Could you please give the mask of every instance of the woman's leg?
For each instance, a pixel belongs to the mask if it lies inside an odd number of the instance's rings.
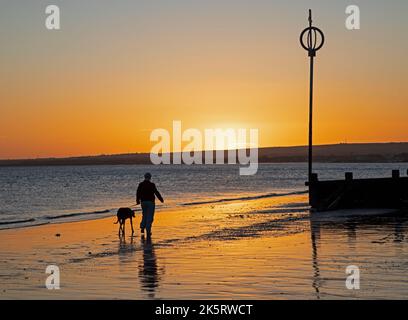
[[[155,204],[154,202],[148,202],[148,213],[146,217],[146,229],[148,234],[152,233],[151,232],[152,224],[154,220]]]
[[[148,204],[146,202],[142,202],[141,204],[142,210],[142,219],[140,224],[140,228],[143,233],[145,228],[146,228],[148,212]]]

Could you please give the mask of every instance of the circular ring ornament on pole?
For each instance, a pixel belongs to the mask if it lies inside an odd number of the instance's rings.
[[[309,27],[303,30],[300,36],[300,41],[301,45],[304,49],[308,51],[310,57],[314,57],[316,55],[316,51],[317,51],[323,47],[325,40],[324,34],[323,33],[319,28],[311,26],[309,26]]]

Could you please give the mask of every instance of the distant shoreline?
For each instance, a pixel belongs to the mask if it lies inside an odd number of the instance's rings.
[[[399,163],[408,162],[408,142],[401,142],[399,143],[363,143],[320,145],[314,146],[314,161],[322,163]],[[128,153],[123,154],[88,156],[57,158],[18,159],[0,160],[0,167],[33,166],[73,166],[96,165],[151,165],[150,153]],[[294,147],[268,147],[259,149],[259,163],[296,163],[307,162],[307,146],[296,146]],[[227,158],[227,151],[223,151],[226,158]]]
[[[151,163],[100,163],[78,164],[61,164],[53,163],[51,164],[0,164],[0,168],[6,168],[29,167],[61,167],[78,166],[76,167],[87,166],[133,166],[154,165]],[[340,161],[319,161],[315,160],[314,163],[327,164],[331,163],[346,164],[375,164],[388,163],[392,164],[404,163],[408,163],[408,160],[402,161]],[[259,161],[259,164],[285,164],[303,163],[307,164],[307,161],[283,161],[265,162]],[[200,164],[194,164],[190,165],[184,164],[180,165],[193,166],[200,166]],[[224,163],[226,164],[211,164],[214,165],[223,165],[228,166],[232,164]],[[172,164],[169,165],[163,164],[161,165],[172,166]],[[212,165],[210,164],[201,164],[204,165]]]

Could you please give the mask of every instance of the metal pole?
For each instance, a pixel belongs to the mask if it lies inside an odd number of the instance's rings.
[[[316,56],[316,52],[323,46],[324,42],[324,35],[322,31],[312,25],[312,13],[309,9],[309,27],[303,30],[300,36],[300,42],[303,48],[308,51],[308,55],[310,59],[310,80],[309,103],[309,130],[308,153],[308,180],[309,184],[312,180],[313,166],[313,92],[314,70],[314,57]],[[306,40],[304,37],[306,34]]]
[[[308,157],[308,181],[311,182],[311,180],[313,169],[313,93],[314,61],[314,57],[312,54],[310,57],[310,82],[309,103],[309,136]]]

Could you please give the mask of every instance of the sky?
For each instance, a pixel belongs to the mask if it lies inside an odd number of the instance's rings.
[[[151,131],[158,128],[171,129],[173,121],[180,120],[184,129],[193,128],[254,128],[259,130],[260,147],[302,145],[307,144],[308,104],[308,56],[299,44],[299,34],[307,25],[307,9],[313,9],[314,24],[322,29],[326,36],[326,44],[317,54],[315,69],[314,143],[319,144],[334,143],[408,141],[408,110],[407,105],[408,45],[406,40],[408,0],[330,0],[301,1],[275,0],[119,0],[115,1],[99,0],[0,0],[0,112],[0,159],[50,157],[138,152],[149,152],[154,143],[149,138]],[[51,31],[45,28],[45,7],[50,4],[58,5],[61,11],[61,30]],[[347,30],[345,8],[351,4],[359,5],[361,12],[361,30]]]

